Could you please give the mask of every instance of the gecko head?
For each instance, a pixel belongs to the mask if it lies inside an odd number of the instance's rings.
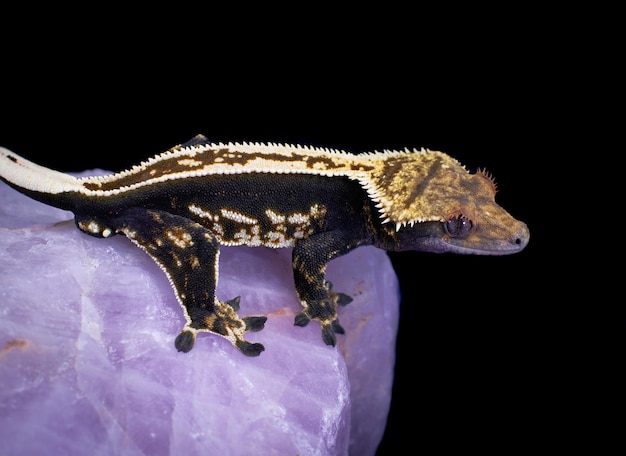
[[[447,252],[465,254],[494,255],[505,255],[520,252],[527,246],[530,234],[526,224],[516,219],[495,201],[497,189],[493,177],[483,169],[471,174],[462,167],[450,163],[445,166],[434,166],[426,179],[420,182],[419,191],[412,190],[412,194],[418,201],[407,206],[417,208],[415,213],[404,211],[400,220],[389,219],[390,224],[395,224],[396,233],[392,236],[401,250],[416,250],[442,253]]]

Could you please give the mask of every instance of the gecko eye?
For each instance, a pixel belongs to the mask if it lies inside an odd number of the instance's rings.
[[[462,237],[466,236],[472,232],[476,227],[473,222],[469,219],[462,215],[461,215],[450,218],[444,225],[446,232],[453,237]]]

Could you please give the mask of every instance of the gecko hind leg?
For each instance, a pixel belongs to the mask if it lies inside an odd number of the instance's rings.
[[[253,316],[240,318],[237,313],[239,306],[239,296],[223,303],[215,295],[218,277],[219,244],[212,232],[190,219],[163,211],[134,207],[116,215],[108,221],[117,233],[123,234],[140,247],[165,271],[174,289],[177,298],[184,312],[186,324],[175,340],[175,346],[178,351],[188,352],[193,348],[197,332],[211,332],[227,339],[244,354],[250,356],[258,356],[264,349],[263,344],[247,342],[244,338],[244,334],[249,331],[258,331],[262,329],[266,320],[265,316]],[[88,228],[96,225],[87,223]],[[105,225],[98,222],[97,227]]]

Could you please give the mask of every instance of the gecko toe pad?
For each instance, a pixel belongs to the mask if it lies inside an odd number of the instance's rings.
[[[244,322],[246,327],[246,331],[255,332],[259,331],[264,328],[265,323],[268,317],[262,316],[253,316],[251,317],[245,317],[242,319]]]
[[[193,347],[195,342],[195,333],[191,331],[187,330],[183,330],[177,337],[175,340],[175,346],[179,352],[183,352],[186,353],[190,351]]]
[[[224,302],[227,304],[232,307],[233,310],[238,311],[240,308],[240,303],[241,299],[240,296],[238,296],[234,298]]]
[[[322,339],[326,345],[335,346],[336,344],[336,335],[334,330],[331,325],[325,324],[326,325],[322,325]]]
[[[252,357],[259,356],[261,352],[266,348],[260,343],[252,343],[242,339],[235,341],[235,345],[244,355]]]
[[[338,306],[342,306],[342,307],[347,305],[353,301],[352,297],[346,294],[342,293],[336,293],[336,301]]]
[[[294,325],[297,326],[303,327],[307,325],[310,321],[310,319],[304,310],[296,315],[294,321]]]
[[[326,345],[335,346],[337,341],[336,334],[345,334],[344,328],[339,324],[338,320],[334,320],[330,323],[323,323],[321,327],[322,331],[322,339]]]
[[[344,329],[339,322],[338,319],[335,319],[331,324],[333,331],[337,334],[345,334],[345,330]]]

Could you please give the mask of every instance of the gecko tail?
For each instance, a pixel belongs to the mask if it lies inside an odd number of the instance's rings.
[[[67,174],[44,167],[28,160],[3,147],[0,147],[0,179],[19,191],[35,199],[57,207],[61,207],[54,201],[60,199],[54,196],[69,192],[79,191],[81,186],[77,178]]]
[[[0,147],[0,179],[18,191],[35,200],[51,206],[66,210],[74,211],[76,202],[75,194],[85,191],[80,181],[74,176],[50,169],[32,162],[5,148]]]

